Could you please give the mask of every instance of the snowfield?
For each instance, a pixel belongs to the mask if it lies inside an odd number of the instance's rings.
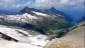
[[[1,26],[0,24],[0,32],[9,36],[13,38],[18,40],[20,42],[8,41],[6,40],[1,38],[0,41],[0,48],[43,48],[43,46],[45,46],[47,42],[46,38],[48,37],[45,35],[40,34],[35,36],[31,35],[28,33],[26,33],[28,32],[21,29],[10,28],[5,26]]]
[[[34,24],[40,21],[41,21],[46,18],[51,19],[55,19],[56,16],[54,15],[52,16],[44,13],[32,11],[35,15],[30,14],[26,13],[22,14],[10,15],[3,15],[1,16],[0,14],[0,19],[3,23],[4,20],[4,22],[13,23],[27,23]]]
[[[0,48],[41,48],[43,47],[39,47],[34,45],[22,43],[17,43],[12,41],[0,40]]]
[[[10,18],[16,18],[14,19],[18,18],[22,18],[27,19],[25,18],[33,19],[37,19],[37,17],[29,14],[27,13],[22,14],[24,15],[18,15],[20,14],[14,15],[6,15]]]
[[[48,15],[40,12],[37,12],[33,11],[33,13],[35,13],[37,15],[47,16]]]
[[[29,22],[29,23],[35,20],[38,20],[38,17],[25,13],[21,15],[20,14],[14,15],[7,15],[6,21],[7,20],[19,22]]]

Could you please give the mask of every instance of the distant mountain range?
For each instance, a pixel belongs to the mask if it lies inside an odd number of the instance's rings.
[[[5,14],[9,15],[10,14],[14,14],[14,12],[6,10],[0,10],[0,14]]]
[[[26,7],[24,8],[19,12],[16,14],[22,14],[27,13],[32,15],[36,15],[37,14],[33,13],[33,11],[36,12],[40,12],[46,14],[52,15],[53,17],[53,15],[58,16],[65,19],[71,23],[72,24],[81,22],[78,20],[82,20],[81,21],[83,20],[79,18],[76,22],[72,17],[72,16],[69,15],[61,11],[57,10],[53,7],[52,7],[49,9],[38,9]],[[13,15],[11,14],[15,14],[17,13],[5,10],[0,10],[0,14],[5,14],[9,15],[9,14]],[[82,18],[83,18],[83,17],[82,16]]]
[[[85,21],[85,16],[84,16],[79,19],[81,20],[78,20],[78,24],[79,23],[83,21]]]
[[[31,11],[39,12],[51,15],[59,16],[71,22],[72,21],[72,17],[71,19],[70,16],[66,14],[61,11],[57,10],[53,7],[49,9],[38,9],[26,7],[20,11],[19,14],[28,13],[29,14],[36,15]]]
[[[68,16],[62,12],[57,10],[53,7],[49,9],[44,9],[44,10],[32,8],[26,7],[25,8],[21,10],[21,11],[16,14],[12,15],[0,15],[0,23],[1,25],[12,26],[17,27],[30,29],[38,31],[44,34],[47,32],[51,31],[52,30],[58,29],[62,29],[70,27],[74,24],[72,24],[72,19]]]

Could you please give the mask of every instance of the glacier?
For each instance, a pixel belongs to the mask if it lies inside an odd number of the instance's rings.
[[[43,48],[43,46],[45,46],[48,41],[46,39],[47,37],[46,35],[38,34],[38,35],[31,35],[29,34],[30,33],[22,29],[18,29],[18,28],[11,28],[11,27],[3,26],[3,25],[0,25],[0,31],[1,33],[5,34],[13,38],[18,40],[19,42],[9,41],[2,38],[0,38],[0,48],[18,48],[19,46],[20,48]],[[19,32],[19,31],[21,31]],[[21,32],[21,33],[20,33]],[[26,36],[25,35],[26,35]],[[5,44],[4,44],[5,43]],[[5,46],[4,46],[5,45]]]

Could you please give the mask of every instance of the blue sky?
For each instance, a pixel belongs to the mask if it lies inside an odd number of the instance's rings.
[[[0,0],[0,9],[7,10],[11,10],[12,11],[24,8],[26,6],[36,8],[47,9],[48,8],[55,7],[57,9],[67,13],[67,14],[71,13],[71,15],[76,15],[77,17],[78,14],[76,13],[80,13],[82,15],[83,12],[84,14],[84,3],[85,1],[83,0]],[[72,13],[73,13],[74,14],[72,14]]]

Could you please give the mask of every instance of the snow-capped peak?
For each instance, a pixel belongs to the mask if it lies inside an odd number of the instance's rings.
[[[27,17],[31,19],[37,19],[37,17],[29,14],[28,13],[24,13],[23,16],[26,17]]]

